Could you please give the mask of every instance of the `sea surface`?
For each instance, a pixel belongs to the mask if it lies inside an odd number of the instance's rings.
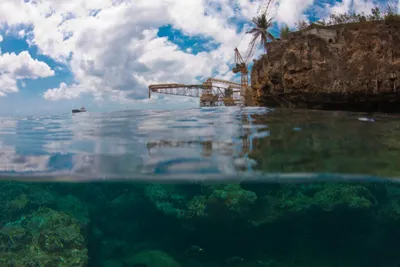
[[[36,117],[0,117],[0,267],[50,267],[54,266],[127,267],[263,267],[348,267],[400,267],[400,211],[400,115],[304,110],[232,107],[209,107],[183,110],[147,111],[132,110],[107,113],[83,113]]]

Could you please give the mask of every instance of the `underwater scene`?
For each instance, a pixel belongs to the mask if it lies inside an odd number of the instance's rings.
[[[54,266],[97,267],[368,267],[400,267],[400,186],[398,182],[400,153],[400,116],[394,115],[323,111],[255,108],[220,107],[165,111],[122,111],[110,113],[82,113],[42,117],[0,118],[0,267],[50,267]]]

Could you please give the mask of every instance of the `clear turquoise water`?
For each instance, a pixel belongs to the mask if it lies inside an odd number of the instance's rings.
[[[204,108],[199,109],[164,111],[128,111],[109,113],[86,113],[24,118],[0,118],[0,254],[0,267],[50,267],[54,266],[97,267],[335,267],[400,267],[398,244],[400,236],[400,187],[398,183],[400,151],[400,117],[395,115],[252,108]],[[201,246],[202,251],[192,249]]]

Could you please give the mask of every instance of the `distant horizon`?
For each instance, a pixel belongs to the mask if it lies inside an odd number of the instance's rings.
[[[138,110],[142,110],[146,111],[151,110],[168,110],[185,109],[200,108],[199,102],[197,105],[190,105],[190,103],[183,105],[170,104],[164,105],[160,104],[156,105],[140,105],[138,108],[131,104],[131,106],[115,105],[100,106],[92,105],[90,106],[82,105],[72,106],[68,109],[63,110],[59,109],[46,111],[41,109],[37,110],[34,109],[30,110],[19,111],[9,112],[2,112],[1,107],[0,108],[0,117],[16,117],[20,116],[24,117],[29,116],[44,116],[48,115],[53,116],[68,114],[72,114],[72,109],[78,109],[84,106],[87,113],[106,113],[123,111]]]

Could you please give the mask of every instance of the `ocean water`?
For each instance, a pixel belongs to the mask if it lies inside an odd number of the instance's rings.
[[[67,266],[112,267],[314,267],[377,267],[399,267],[400,213],[400,116],[396,115],[284,109],[219,107],[197,109],[162,111],[122,111],[110,113],[85,113],[38,117],[0,118],[0,267],[38,267]]]

